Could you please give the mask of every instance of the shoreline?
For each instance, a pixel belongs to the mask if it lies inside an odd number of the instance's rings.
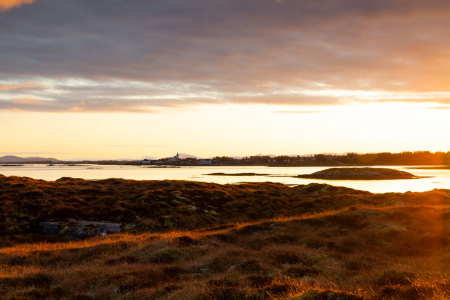
[[[214,224],[219,225],[224,223],[309,213],[341,208],[350,205],[380,205],[379,199],[385,195],[393,195],[398,198],[409,197],[423,198],[430,193],[441,192],[446,194],[446,189],[421,192],[391,193],[377,193],[321,183],[299,184],[286,184],[271,182],[246,182],[235,184],[222,184],[184,180],[132,180],[117,178],[87,180],[78,178],[64,177],[54,181],[37,180],[26,177],[8,176],[0,175],[1,198],[4,205],[0,211],[0,215],[5,221],[17,212],[21,216],[13,218],[17,221],[0,224],[0,234],[28,233],[36,232],[38,222],[59,221],[65,222],[70,219],[113,222],[124,223],[132,232],[147,231],[163,231],[177,229],[191,229]],[[330,197],[338,199],[330,203]],[[322,198],[325,202],[316,200]]]
[[[157,167],[172,167],[170,166],[179,167],[232,167],[308,167],[371,167],[375,166],[392,167],[396,167],[400,166],[411,167],[415,166],[420,167],[437,167],[450,168],[448,164],[421,164],[419,163],[411,164],[397,163],[399,164],[387,163],[379,163],[375,164],[369,163],[339,163],[341,164],[323,162],[319,163],[301,163],[297,164],[293,163],[285,164],[272,164],[266,163],[260,164],[256,163],[222,164],[214,164],[208,165],[172,163],[160,164],[131,163],[127,161],[61,161],[57,162],[47,161],[37,161],[35,162],[0,162],[0,164],[7,165],[46,165],[50,164],[57,165],[113,165],[121,166],[123,165],[134,166]]]

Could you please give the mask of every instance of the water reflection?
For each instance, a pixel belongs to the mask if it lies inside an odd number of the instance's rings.
[[[328,167],[286,167],[223,167],[207,166],[201,167],[157,168],[130,166],[91,166],[84,165],[49,167],[42,165],[25,165],[20,167],[0,167],[0,174],[7,176],[21,176],[52,181],[64,177],[69,177],[89,179],[121,178],[139,180],[185,180],[220,183],[221,184],[243,182],[263,182],[268,181],[289,184],[327,183],[332,185],[343,186],[375,193],[396,192],[404,192],[408,191],[417,192],[450,187],[450,170],[409,169],[412,167],[389,167],[394,169],[405,170],[417,176],[434,176],[429,178],[406,180],[355,181],[351,180],[327,180],[305,179],[285,177],[276,177],[276,175],[282,176],[304,174],[310,174]],[[260,176],[208,176],[209,173],[259,173],[270,174],[270,177]]]

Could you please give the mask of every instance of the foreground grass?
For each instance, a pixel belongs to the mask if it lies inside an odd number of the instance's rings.
[[[440,299],[449,299],[450,279],[447,274],[450,267],[450,211],[447,190],[437,190],[425,193],[376,194],[325,185],[314,185],[291,187],[275,184],[256,184],[236,186],[205,185],[203,190],[198,185],[187,182],[131,182],[135,187],[134,193],[126,182],[114,185],[121,198],[129,191],[129,199],[118,200],[124,207],[143,202],[139,195],[153,192],[152,187],[159,185],[159,196],[152,202],[193,201],[198,209],[189,211],[191,220],[211,218],[211,226],[188,226],[160,224],[152,230],[139,229],[142,224],[150,224],[154,214],[140,215],[135,227],[123,233],[74,241],[55,236],[47,238],[23,227],[22,232],[10,233],[5,225],[0,250],[0,299],[206,299]],[[52,190],[52,184],[62,188],[59,183],[41,182],[50,196],[25,200],[22,206],[12,197],[13,189],[5,182],[12,178],[3,178],[0,208],[6,222],[16,222],[13,217],[31,202],[44,204],[59,201],[57,205],[71,205],[53,194],[65,192],[64,188]],[[37,189],[40,182],[14,178],[14,184],[23,184],[16,193],[18,197],[29,188],[28,181]],[[258,210],[262,206],[270,210],[272,217],[264,215],[249,218],[245,212]],[[196,211],[209,203],[217,208],[217,215]],[[170,209],[161,209],[159,214],[173,213],[184,205],[175,203]],[[105,198],[101,196],[88,201],[101,208]],[[200,202],[198,195],[209,195],[209,201]],[[82,193],[76,183],[72,197]],[[93,184],[102,186],[97,182],[79,181],[87,186]],[[287,207],[292,207],[291,212],[303,210],[301,214],[288,213]],[[10,201],[17,202],[12,208],[4,204]],[[226,191],[227,195],[221,198],[216,195]],[[279,209],[270,206],[274,203],[279,203]],[[237,213],[231,216],[226,208]],[[140,185],[145,185],[147,190],[140,190]],[[248,204],[256,207],[242,206],[242,202]],[[123,183],[125,191],[118,189]],[[233,205],[241,207],[240,212]]]
[[[446,299],[450,286],[446,271],[450,265],[449,241],[446,237],[446,225],[442,222],[450,212],[447,206],[415,206],[368,207],[354,208],[341,211],[237,224],[227,229],[151,234],[120,234],[86,240],[61,243],[21,244],[1,249],[0,290],[7,299],[272,299]]]

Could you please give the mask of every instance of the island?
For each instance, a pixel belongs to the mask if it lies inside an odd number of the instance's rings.
[[[310,174],[297,175],[291,177],[298,178],[323,179],[332,180],[381,180],[404,179],[414,179],[423,178],[425,177],[416,176],[408,172],[393,169],[383,168],[370,168],[366,167],[364,168],[330,168],[323,170]]]
[[[267,174],[251,173],[224,173],[218,172],[220,173],[214,173],[206,174],[204,175],[215,176],[268,176],[271,174]]]

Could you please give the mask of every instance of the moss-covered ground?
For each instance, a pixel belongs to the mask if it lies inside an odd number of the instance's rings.
[[[421,193],[399,193],[376,194],[340,187],[316,184],[293,186],[271,183],[224,185],[183,181],[134,181],[118,179],[91,181],[67,178],[52,182],[24,178],[0,176],[0,299],[206,299],[448,299],[450,290],[450,190],[437,190]],[[44,221],[66,221],[70,219],[122,222],[124,233],[69,241],[63,235],[45,236],[40,233],[38,223]]]

